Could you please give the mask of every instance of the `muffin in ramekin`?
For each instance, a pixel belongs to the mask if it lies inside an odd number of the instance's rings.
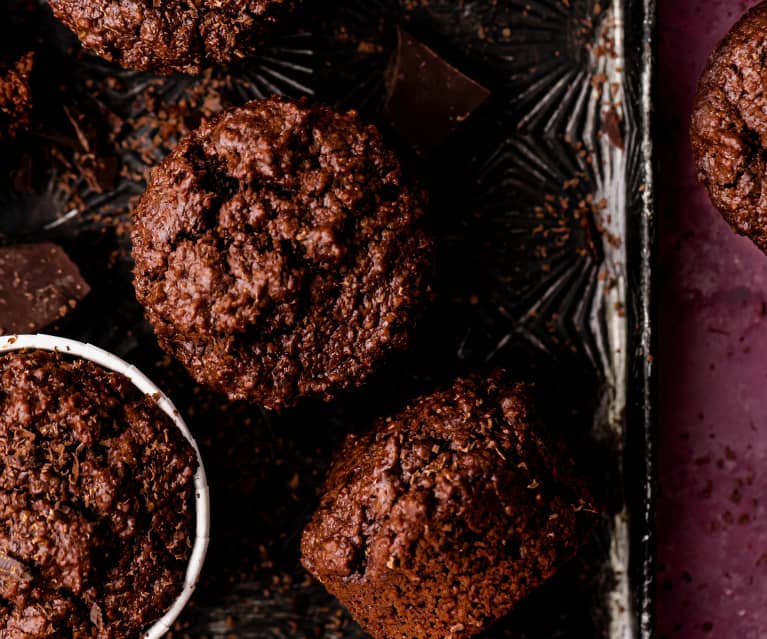
[[[199,575],[208,540],[208,491],[198,451],[181,418],[164,395],[137,370],[116,357],[89,345],[45,336],[0,337],[0,635],[9,639],[42,639],[65,636],[99,639],[126,639],[139,636],[158,637],[165,633],[188,599]]]

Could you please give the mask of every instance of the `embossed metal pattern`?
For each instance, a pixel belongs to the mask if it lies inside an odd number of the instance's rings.
[[[334,600],[307,578],[297,561],[299,532],[315,505],[323,474],[343,434],[458,373],[504,366],[519,375],[539,380],[553,419],[602,490],[607,513],[581,557],[482,637],[651,639],[652,635],[652,530],[653,496],[651,269],[653,226],[650,121],[654,4],[652,0],[339,0],[316,4],[295,33],[281,36],[257,58],[226,71],[213,69],[200,78],[156,76],[120,70],[88,54],[68,54],[73,40],[51,21],[44,34],[50,53],[42,62],[67,90],[54,95],[69,111],[56,112],[67,139],[52,137],[50,130],[34,130],[31,142],[67,149],[79,127],[97,126],[108,152],[118,154],[121,170],[113,188],[96,189],[82,176],[62,178],[62,166],[54,154],[29,150],[29,164],[46,177],[21,194],[0,188],[0,241],[51,239],[61,243],[79,264],[95,292],[56,331],[100,346],[136,362],[172,396],[199,441],[211,481],[214,535],[204,578],[182,620],[184,636],[353,639],[365,636]],[[395,43],[399,25],[492,92],[491,100],[441,147],[425,157],[410,156],[403,146],[405,161],[431,194],[430,223],[439,242],[438,299],[414,346],[360,392],[333,406],[309,406],[278,416],[224,401],[198,388],[159,352],[132,294],[126,227],[131,205],[143,190],[146,171],[172,148],[178,136],[210,112],[270,94],[309,95],[380,122],[385,92],[384,72]],[[88,118],[74,126],[71,114],[83,112]],[[382,123],[395,145],[403,142]]]

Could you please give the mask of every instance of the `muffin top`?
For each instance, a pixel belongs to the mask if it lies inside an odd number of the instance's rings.
[[[299,0],[167,0],[160,2],[152,0],[50,0],[50,5],[55,15],[77,34],[84,46],[127,68],[169,73],[173,72],[198,73],[203,65],[211,63],[225,64],[252,54],[274,27],[295,8]]]
[[[502,384],[500,372],[488,379],[461,379],[449,388],[418,398],[397,415],[380,419],[368,433],[349,437],[328,474],[320,505],[302,537],[302,564],[346,605],[360,625],[375,638],[416,637],[423,639],[463,638],[473,636],[508,612],[524,596],[547,579],[576,552],[594,521],[593,498],[561,447],[546,443],[526,384]]]
[[[0,635],[5,639],[39,639],[70,636],[101,639],[135,639],[142,630],[164,614],[181,591],[192,544],[194,508],[193,479],[197,464],[195,451],[169,417],[126,378],[87,361],[41,351],[14,352],[0,356]]]
[[[184,363],[197,381],[229,394],[229,398],[250,400],[275,410],[292,404],[305,395],[330,400],[338,391],[362,383],[391,349],[406,347],[413,322],[431,294],[428,283],[433,244],[421,226],[423,211],[420,195],[405,185],[399,163],[374,127],[360,123],[354,113],[339,114],[325,107],[273,97],[225,112],[189,135],[151,175],[149,186],[134,214],[132,234],[136,292],[163,347]]]
[[[691,123],[691,141],[699,180],[705,185],[714,204],[735,231],[752,239],[762,251],[767,251],[767,100],[764,77],[767,72],[767,2],[762,2],[745,14],[713,52],[699,82]]]

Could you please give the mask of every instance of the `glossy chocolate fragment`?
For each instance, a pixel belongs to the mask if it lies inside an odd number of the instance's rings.
[[[28,333],[36,331],[67,315],[90,292],[90,287],[82,277],[77,267],[60,247],[51,243],[17,245],[0,248],[0,334]]]
[[[490,91],[462,73],[439,56],[431,49],[400,28],[398,32],[398,44],[386,74],[386,101],[384,109],[384,116],[408,144],[418,153],[425,153],[442,143],[490,97]]]

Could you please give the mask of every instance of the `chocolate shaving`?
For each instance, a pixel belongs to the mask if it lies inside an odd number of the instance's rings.
[[[1,553],[0,556],[0,579],[3,580],[11,579],[17,581],[25,581],[31,579],[31,575],[25,565],[21,562]]]
[[[102,611],[100,607],[96,602],[91,607],[89,615],[89,619],[93,624],[99,628],[102,628],[104,624],[103,619],[103,615]]]
[[[621,150],[625,150],[624,138],[622,128],[622,122],[620,117],[614,108],[610,108],[604,115],[604,130],[610,141],[615,147]]]

